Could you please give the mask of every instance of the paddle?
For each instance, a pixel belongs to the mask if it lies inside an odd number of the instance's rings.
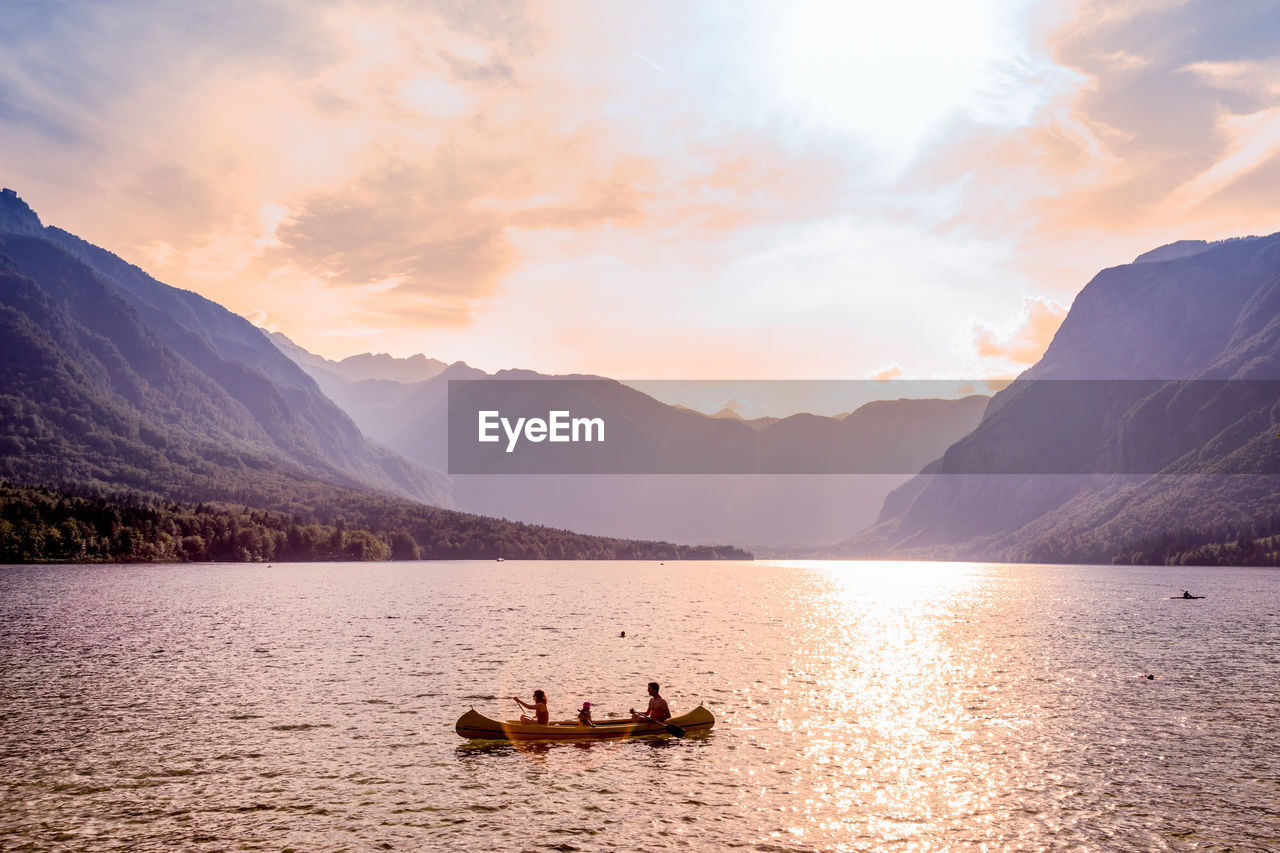
[[[655,724],[664,726],[668,733],[676,737],[682,738],[686,736],[686,730],[678,726],[664,723],[654,719],[645,714],[637,713],[634,715]]]

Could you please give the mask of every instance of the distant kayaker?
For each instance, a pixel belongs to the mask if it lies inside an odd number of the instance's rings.
[[[549,721],[549,713],[547,707],[547,700],[544,691],[539,689],[532,692],[535,702],[531,704],[525,702],[517,697],[512,697],[522,708],[535,711],[535,717],[529,717],[523,714],[519,720],[523,723],[536,723],[542,725],[547,725]]]
[[[1193,597],[1188,590],[1184,590],[1182,594],[1182,598],[1187,599],[1191,599]]]
[[[587,701],[583,703],[578,715],[580,723],[590,726],[595,726],[591,716],[591,703]]]
[[[649,702],[646,714],[644,715],[655,721],[663,722],[670,718],[671,714],[667,702],[660,695],[660,685],[656,682],[650,682],[648,686]],[[641,717],[633,707],[630,711],[633,722],[639,721]]]

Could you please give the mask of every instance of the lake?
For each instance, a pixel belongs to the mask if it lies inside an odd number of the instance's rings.
[[[257,565],[0,566],[0,850],[763,850],[1280,850],[1280,572],[1268,569],[776,561],[748,563],[453,562]],[[511,696],[546,690],[553,718],[571,717],[586,699],[600,718],[644,707],[649,680],[658,680],[676,715],[703,702],[718,718],[710,735],[589,744],[511,745],[463,741],[452,726],[467,708],[507,719],[519,713]],[[1198,601],[1170,600],[1185,588],[1207,597]]]

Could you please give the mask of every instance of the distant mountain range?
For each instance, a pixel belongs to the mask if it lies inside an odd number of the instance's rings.
[[[280,349],[293,360],[307,369],[309,373],[350,383],[357,383],[367,380],[383,380],[401,383],[411,383],[426,380],[439,375],[449,366],[444,362],[418,354],[405,358],[398,358],[385,354],[364,353],[348,357],[339,361],[333,361],[311,353],[293,342],[282,333],[268,332],[269,336]]]
[[[1097,275],[1079,295],[1042,360],[993,398],[878,401],[836,418],[810,415],[745,420],[730,407],[709,416],[658,400],[620,382],[593,377],[586,402],[622,431],[643,437],[641,467],[666,461],[716,471],[730,449],[748,447],[809,472],[847,458],[880,460],[897,475],[766,474],[447,475],[448,382],[452,379],[549,379],[528,370],[487,373],[459,362],[365,354],[338,361],[323,359],[195,294],[169,287],[105,250],[43,222],[12,190],[2,191],[0,207],[0,478],[11,484],[0,503],[0,553],[38,559],[167,559],[304,554],[320,559],[352,554],[454,556],[735,556],[733,549],[659,545],[634,539],[762,545],[773,553],[1036,561],[1280,560],[1280,397],[1267,382],[1280,380],[1280,235],[1166,245]],[[101,506],[127,493],[144,502],[107,512]]]
[[[444,475],[448,380],[488,376],[462,363],[367,354],[334,362],[312,355],[278,334],[270,339],[251,323],[203,297],[165,285],[120,258],[61,229],[47,226],[11,189],[0,194],[0,360],[0,477],[20,486],[63,488],[74,494],[133,492],[194,504],[215,501],[294,513],[326,523],[346,512],[375,524],[366,492],[621,539],[798,543],[833,541],[874,514],[884,494],[907,475],[887,477],[500,477]],[[659,401],[610,381],[606,403],[621,422],[710,458],[730,432],[766,436],[785,457],[805,458],[820,469],[824,457],[853,448],[903,457],[897,471],[914,471],[974,425],[986,401],[908,401],[871,406],[854,418],[717,419]],[[531,371],[497,373],[496,378],[541,378]],[[900,416],[883,420],[886,405]]]
[[[664,464],[682,469],[732,470],[732,453],[746,442],[787,470],[813,472],[836,467],[836,461],[857,458],[878,461],[888,473],[875,475],[787,474],[450,474],[453,495],[459,506],[471,511],[614,536],[654,537],[692,542],[729,541],[767,549],[835,542],[857,526],[871,523],[885,496],[976,425],[989,399],[978,394],[957,400],[894,400],[871,403],[838,418],[806,414],[746,421],[729,411],[710,416],[658,400],[616,381],[584,382],[584,411],[606,416],[612,434],[639,435],[652,455],[632,461],[635,470],[662,471]],[[314,377],[321,388],[369,434],[417,463],[436,469],[447,469],[448,384],[449,380],[490,380],[603,379],[589,376],[553,377],[526,370],[504,370],[491,374],[457,361],[429,379],[413,382],[395,380],[405,369],[389,356],[355,356],[363,364],[381,364],[382,372],[360,380],[343,378],[332,366],[277,332],[270,339]],[[606,452],[619,453],[616,442]]]
[[[1102,271],[1082,290],[1042,359],[990,402],[979,426],[886,500],[877,524],[829,551],[831,555],[1093,562],[1152,559],[1147,546],[1165,536],[1203,543],[1202,531],[1267,530],[1280,502],[1280,432],[1280,395],[1270,380],[1280,380],[1280,235],[1217,242],[1183,241],[1149,252],[1127,265]],[[1087,473],[982,475],[979,470],[1025,470],[1030,459]],[[1106,393],[1080,394],[1090,383],[1053,380],[1091,380]],[[1121,473],[1126,463],[1146,473]]]

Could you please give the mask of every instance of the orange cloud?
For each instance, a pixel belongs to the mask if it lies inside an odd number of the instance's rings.
[[[1053,302],[1034,297],[1024,297],[1022,313],[1010,329],[999,331],[982,324],[974,324],[973,342],[979,357],[1003,359],[1019,364],[1028,365],[1037,361],[1047,348],[1066,315],[1067,309]]]
[[[158,14],[143,0],[31,5],[0,37],[1,169],[44,217],[243,313],[260,310],[298,342],[334,356],[377,346],[483,363],[637,375],[862,376],[910,348],[913,371],[937,375],[973,356],[1022,365],[1044,350],[1064,304],[1097,271],[1172,239],[1219,237],[1280,229],[1280,75],[1270,46],[1280,42],[1275,16],[1262,4],[1222,10],[1197,0],[1049,0],[1034,34],[1018,1],[998,0],[942,10],[973,39],[944,29],[927,35],[965,74],[949,74],[922,55],[914,6],[865,16],[858,7],[582,4],[559,0],[473,4],[287,0]],[[963,316],[995,317],[1027,292],[1040,294],[1009,327],[964,325]],[[857,75],[881,56],[902,74]],[[851,59],[845,30],[853,29],[867,52]],[[991,34],[1026,27],[1012,42]]]
[[[903,368],[895,361],[887,366],[877,370],[872,371],[866,375],[868,379],[886,381],[901,378],[904,374]]]
[[[525,263],[515,232],[548,232],[548,242],[609,228],[630,230],[648,257],[702,250],[701,234],[830,213],[836,206],[830,183],[849,171],[833,142],[789,151],[772,131],[742,133],[706,115],[688,81],[670,81],[596,31],[617,26],[606,11],[551,3],[429,4],[334,3],[316,7],[286,0],[248,15],[211,12],[198,33],[182,15],[148,17],[106,56],[94,48],[108,22],[98,14],[59,18],[49,45],[83,65],[71,77],[111,76],[114,88],[79,99],[61,97],[52,85],[29,87],[32,110],[55,118],[81,99],[87,105],[64,120],[85,134],[69,149],[48,157],[33,141],[22,162],[0,151],[0,165],[61,185],[62,204],[33,200],[51,219],[134,259],[165,281],[199,290],[238,311],[264,310],[305,345],[311,327],[358,316],[361,328],[407,330],[469,324]]]

